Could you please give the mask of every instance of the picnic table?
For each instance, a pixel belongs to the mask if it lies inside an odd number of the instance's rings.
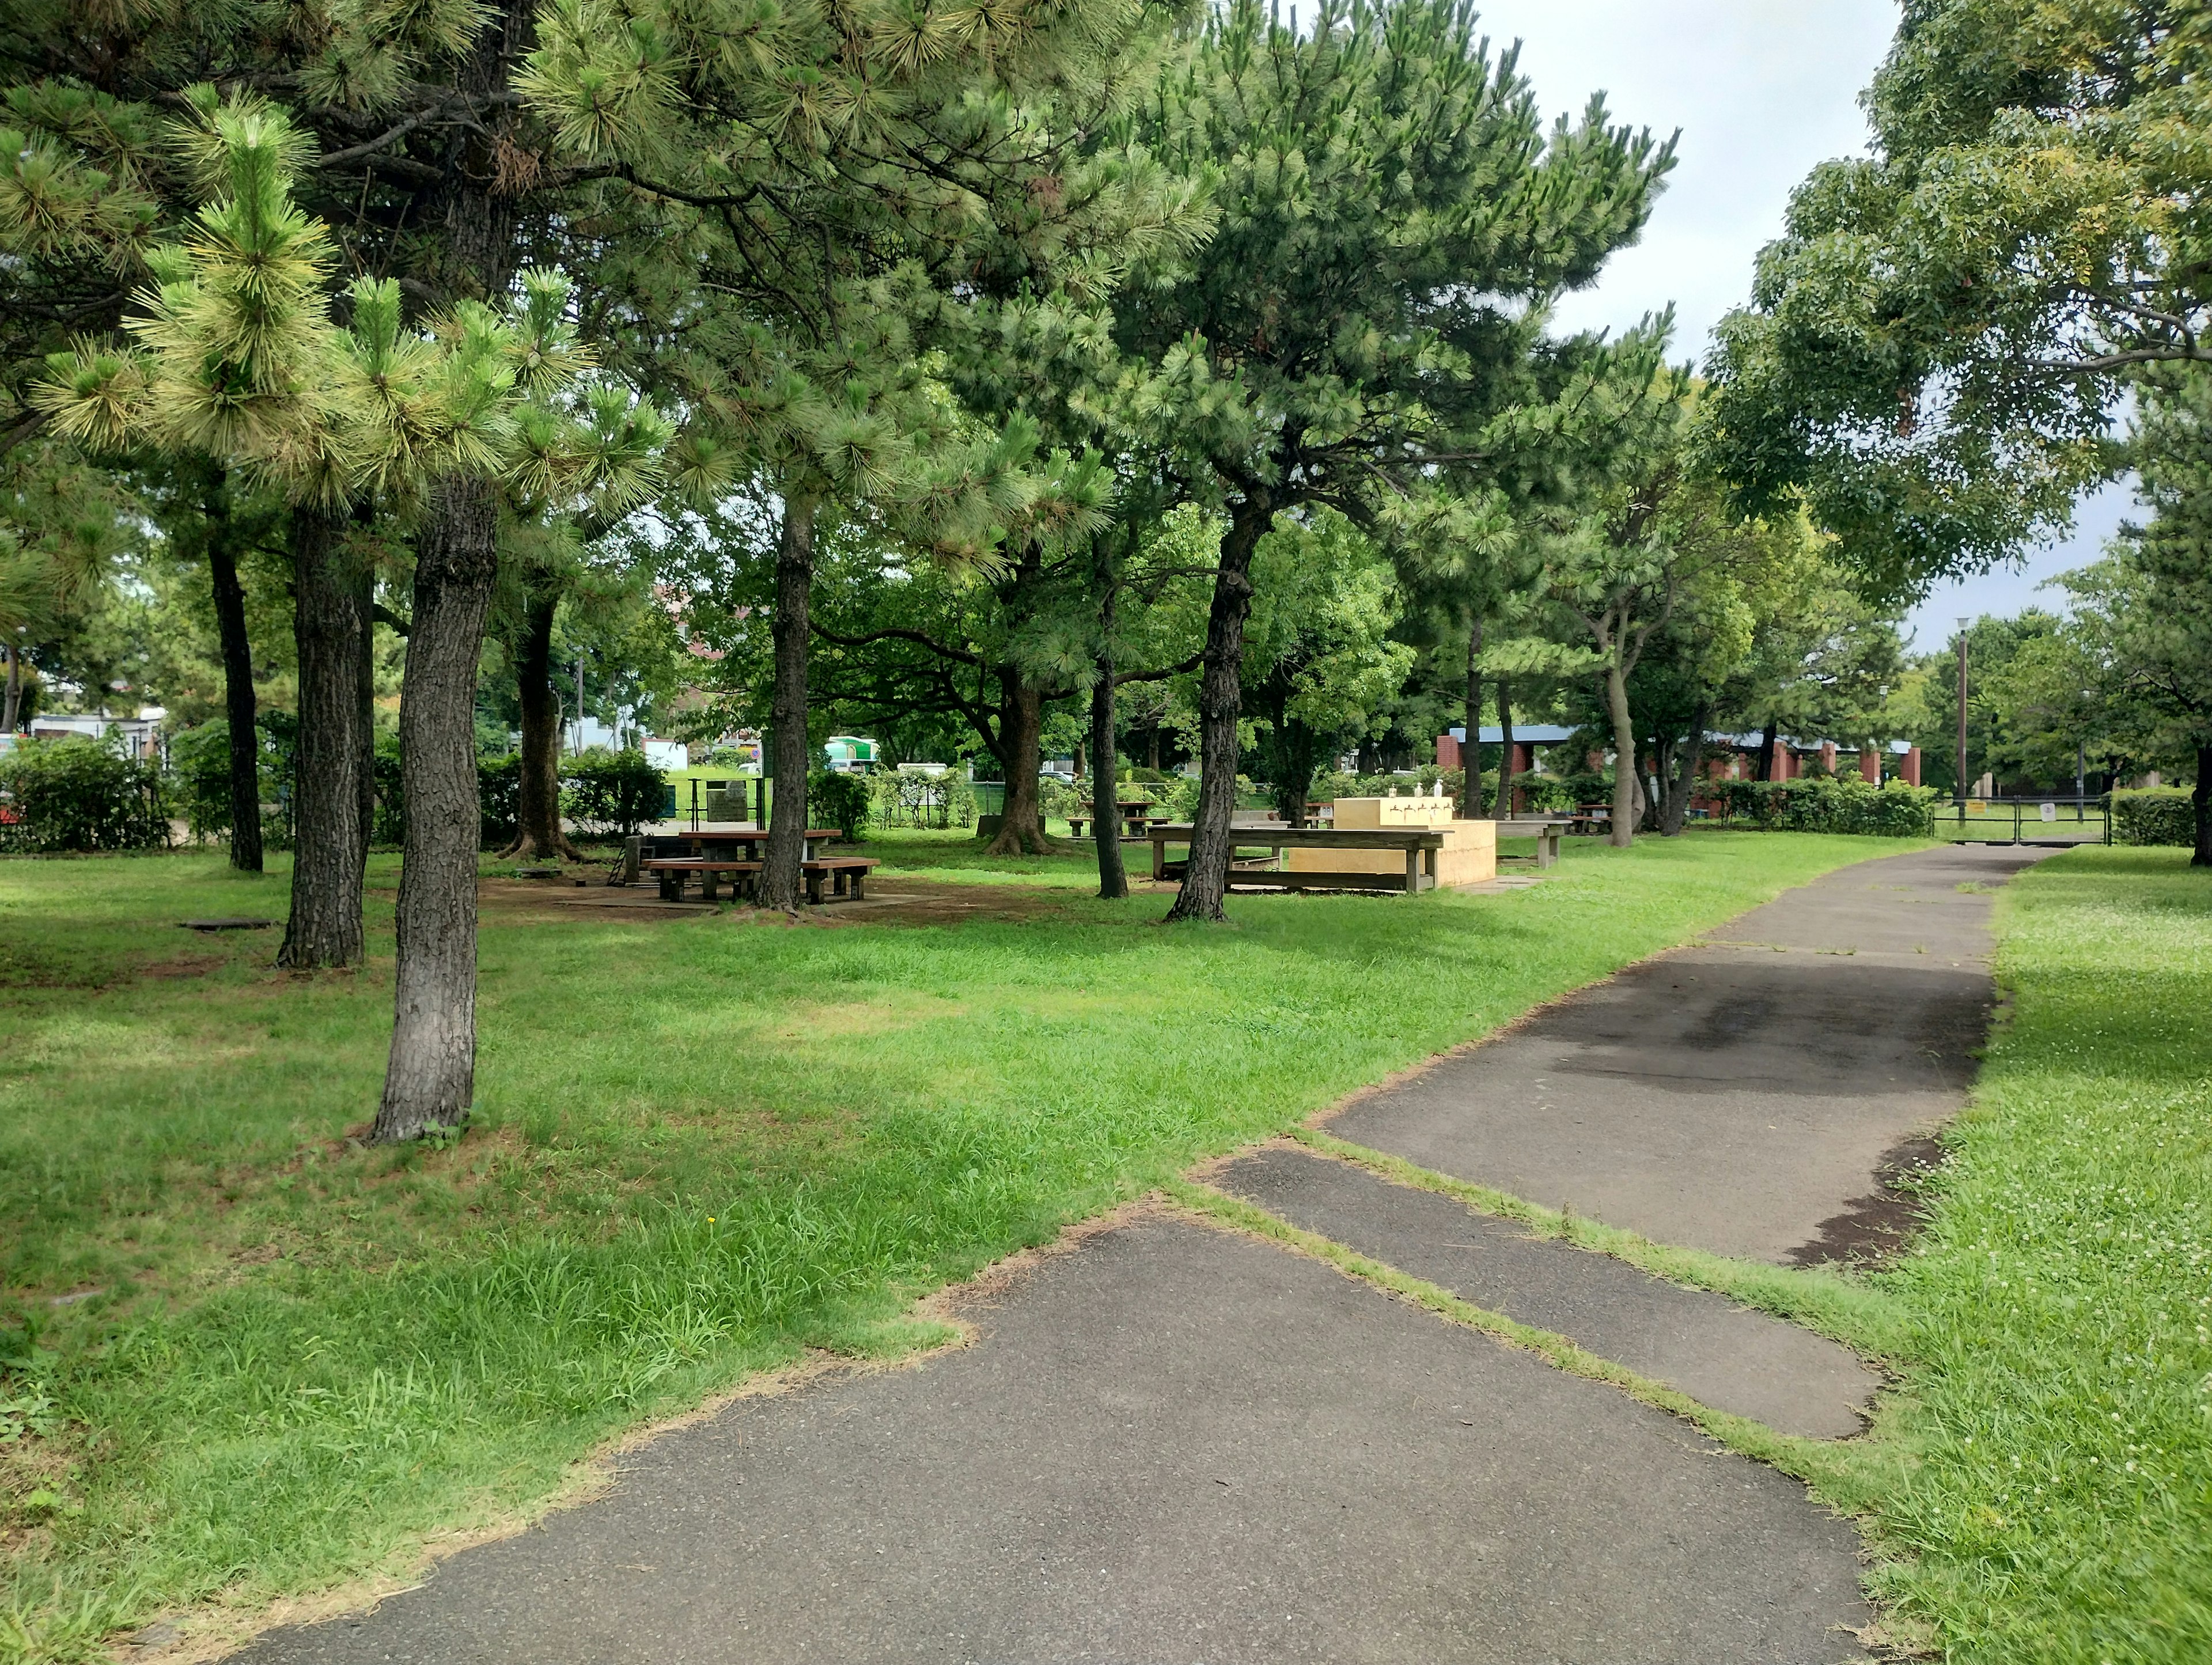
[[[1609,804],[1578,805],[1571,819],[1570,831],[1578,834],[1594,834],[1609,828],[1612,807]]]
[[[1129,813],[1126,809],[1120,817],[1122,823],[1122,842],[1144,842],[1153,826],[1166,823],[1171,820],[1170,816]],[[1096,820],[1097,817],[1087,810],[1067,817],[1073,837],[1084,837],[1085,827]],[[1146,809],[1151,806],[1134,806]]]
[[[683,845],[694,858],[743,846],[746,860],[757,860],[769,835],[768,829],[755,823],[739,823],[735,826],[698,828],[646,835],[646,854],[655,857],[669,853],[661,847],[667,845]],[[817,842],[833,842],[842,837],[842,829],[809,828],[802,834],[802,860],[815,860]]]
[[[1534,837],[1537,842],[1536,864],[1540,869],[1551,867],[1559,859],[1561,835],[1574,826],[1574,818],[1570,817],[1520,817],[1499,820],[1496,823],[1498,837]]]
[[[1437,887],[1437,855],[1447,842],[1443,831],[1414,828],[1350,829],[1292,828],[1285,823],[1239,822],[1231,825],[1232,854],[1229,887],[1258,888],[1394,890],[1413,895]],[[1282,871],[1280,854],[1289,848],[1389,850],[1404,853],[1403,873],[1346,871]],[[1152,848],[1152,877],[1156,879],[1181,878],[1188,861],[1169,861],[1166,852],[1169,842],[1189,843],[1193,823],[1170,823],[1152,827],[1148,836]],[[1276,865],[1264,869],[1239,866],[1232,852],[1249,848],[1268,850]]]
[[[1142,842],[1152,825],[1170,820],[1172,817],[1158,812],[1159,805],[1152,799],[1116,800],[1114,808],[1123,826],[1123,839]],[[1082,802],[1079,813],[1068,817],[1073,836],[1082,836],[1084,827],[1095,821],[1099,812],[1097,799]]]

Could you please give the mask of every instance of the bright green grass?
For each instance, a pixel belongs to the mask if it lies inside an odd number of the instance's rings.
[[[1953,1660],[1993,1665],[2196,1665],[2212,1657],[2212,874],[2188,870],[2185,851],[2087,848],[2044,862],[2001,893],[1999,972],[2012,999],[1970,1109],[1951,1135],[1957,1153],[1923,1247],[1878,1280],[1918,1316],[1905,1396],[1882,1431],[1916,1458],[1905,1483],[1878,1508],[1878,1530],[1911,1557],[1885,1566],[1877,1588],[1929,1623]]]
[[[608,1436],[815,1345],[862,1351],[927,1339],[900,1316],[914,1296],[1168,1179],[1192,1160],[1281,1128],[1339,1096],[1844,862],[1898,850],[1884,842],[1726,834],[1613,851],[1579,844],[1549,884],[1505,896],[1237,898],[1231,928],[1163,927],[1161,895],[1109,906],[1082,894],[1073,856],[1014,865],[1013,879],[1066,884],[1043,917],[933,927],[837,919],[796,927],[731,913],[634,921],[486,918],[477,1124],[454,1151],[354,1149],[373,1107],[389,1026],[391,858],[372,865],[372,964],[361,975],[295,979],[269,969],[274,933],[199,938],[173,925],[191,915],[283,912],[284,879],[234,878],[209,856],[0,864],[0,1285],[46,1317],[59,1430],[0,1449],[0,1530],[11,1566],[0,1595],[0,1660],[79,1657],[114,1628],[203,1600],[248,1606],[404,1561],[426,1533],[530,1504]],[[907,839],[901,863],[933,872],[972,839]]]

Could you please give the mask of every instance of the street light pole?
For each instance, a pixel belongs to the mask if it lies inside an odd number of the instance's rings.
[[[1960,619],[1958,623],[1958,800],[1964,805],[1966,801],[1966,629],[1972,619]]]
[[[1959,620],[1957,684],[1957,728],[1955,757],[1957,799],[1962,805],[1967,794],[1967,700],[1968,648],[1966,630],[1971,620],[1962,616]]]

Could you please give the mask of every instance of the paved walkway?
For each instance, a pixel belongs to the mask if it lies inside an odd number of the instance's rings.
[[[1500,1665],[1821,1665],[1863,1657],[1856,1534],[1787,1478],[1718,1448],[1686,1424],[1273,1246],[1166,1213],[1137,1213],[971,1301],[979,1340],[902,1370],[845,1371],[729,1409],[624,1458],[615,1491],[517,1538],[463,1553],[368,1617],[270,1634],[246,1652],[259,1665],[788,1662],[1498,1662]],[[1332,1130],[1450,1172],[1688,1243],[1788,1260],[1879,1193],[1882,1157],[1956,1108],[1990,1000],[1984,893],[2022,863],[2018,854],[1954,850],[1855,866],[1746,916],[1705,945],[1661,957],[1344,1112]],[[1875,1378],[1848,1352],[1771,1320],[1304,1152],[1270,1147],[1227,1165],[1217,1182],[1294,1221],[1741,1413],[1817,1437],[1851,1433]]]

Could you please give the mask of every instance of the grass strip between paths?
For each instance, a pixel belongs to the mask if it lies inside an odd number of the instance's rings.
[[[1684,1419],[1729,1449],[1805,1480],[1820,1499],[1844,1511],[1862,1511],[1879,1489],[1881,1477],[1863,1450],[1845,1443],[1821,1441],[1782,1433],[1756,1420],[1707,1407],[1686,1394],[1585,1349],[1570,1338],[1469,1303],[1442,1286],[1359,1253],[1334,1240],[1297,1226],[1255,1205],[1206,1185],[1177,1180],[1162,1187],[1167,1195],[1205,1218],[1279,1243],[1420,1306],[1443,1318],[1535,1354],[1562,1370],[1620,1389],[1638,1400]]]
[[[1338,1138],[1322,1128],[1304,1127],[1288,1129],[1287,1136],[1316,1152],[1365,1170],[1384,1180],[1449,1197],[1481,1213],[1517,1221],[1536,1237],[1565,1241],[1581,1249],[1613,1256],[1668,1281],[1717,1292],[1876,1357],[1894,1358],[1911,1345],[1913,1328],[1909,1311],[1893,1297],[1855,1278],[1828,1268],[1787,1268],[1655,1242],[1632,1231],[1533,1203],[1507,1193],[1436,1172],[1401,1158]]]

